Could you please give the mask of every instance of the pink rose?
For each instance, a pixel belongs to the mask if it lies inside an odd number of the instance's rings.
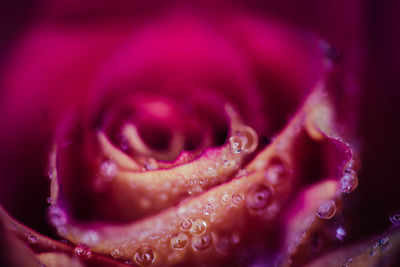
[[[148,4],[134,4],[122,1],[110,4],[105,1],[90,3],[56,1],[40,7],[33,22],[9,48],[9,54],[4,61],[2,111],[2,145],[1,216],[2,246],[10,248],[3,262],[16,266],[40,263],[50,266],[61,264],[68,266],[146,266],[199,265],[255,266],[262,265],[295,266],[309,262],[358,236],[346,233],[354,227],[348,213],[352,203],[346,196],[358,187],[357,172],[360,168],[359,145],[355,127],[359,93],[355,71],[361,58],[355,49],[360,39],[342,40],[330,22],[314,29],[313,18],[302,15],[290,16],[290,10],[276,13],[278,20],[238,4]],[[358,33],[358,6],[346,4],[348,33]],[[343,264],[354,250],[346,249],[335,253]],[[339,46],[346,54],[342,55],[311,30]],[[382,244],[374,250],[391,259],[383,239]],[[316,260],[332,263],[332,256]],[[336,14],[335,8],[326,14]],[[302,26],[293,26],[300,21]]]

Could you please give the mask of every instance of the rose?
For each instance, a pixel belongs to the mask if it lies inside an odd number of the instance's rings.
[[[111,255],[119,261],[129,260],[144,264],[149,259],[156,264],[182,262],[188,250],[185,238],[192,238],[189,242],[195,252],[206,248],[206,254],[194,253],[194,262],[210,259],[209,243],[219,253],[223,262],[232,248],[226,237],[237,241],[236,231],[248,241],[240,241],[239,250],[254,254],[252,258],[241,257],[242,261],[260,260],[257,250],[272,244],[255,245],[247,250],[242,246],[257,243],[249,228],[257,226],[252,216],[261,214],[267,227],[278,219],[271,208],[286,202],[287,192],[314,199],[315,203],[309,203],[298,213],[289,216],[284,228],[288,233],[282,237],[290,245],[304,227],[317,232],[318,225],[297,225],[299,220],[313,213],[327,196],[321,197],[319,192],[331,192],[338,182],[328,180],[301,193],[303,186],[277,188],[258,183],[259,176],[240,172],[243,176],[253,182],[254,186],[245,190],[245,194],[233,192],[219,196],[214,186],[229,178],[236,169],[232,166],[227,166],[228,171],[217,169],[226,161],[256,172],[273,171],[269,176],[278,178],[282,173],[288,180],[292,175],[303,183],[307,173],[318,178],[328,174],[339,178],[333,170],[338,166],[342,171],[345,166],[339,165],[350,159],[333,148],[346,146],[325,136],[332,133],[329,114],[333,111],[328,99],[320,99],[316,89],[296,118],[307,118],[300,124],[293,119],[286,130],[262,152],[248,166],[243,163],[244,155],[248,157],[257,145],[257,136],[269,137],[287,122],[286,117],[295,111],[319,77],[319,50],[314,39],[310,37],[304,41],[286,29],[264,21],[233,12],[216,24],[223,35],[223,39],[207,26],[202,25],[205,21],[203,15],[197,15],[195,19],[187,17],[186,12],[169,11],[166,17],[167,26],[156,22],[136,30],[115,30],[91,36],[86,43],[80,39],[66,38],[62,44],[73,50],[68,53],[66,47],[54,47],[54,34],[60,34],[59,29],[33,34],[33,43],[39,44],[43,42],[55,50],[54,54],[59,55],[58,48],[66,54],[65,62],[58,58],[54,74],[40,79],[40,73],[33,73],[27,84],[38,83],[33,96],[45,97],[44,106],[52,112],[46,133],[56,133],[56,156],[60,165],[55,172],[55,159],[51,161],[51,175],[58,175],[52,181],[52,193],[50,217],[60,234],[75,244],[90,243],[93,255],[81,244],[75,248],[76,255],[94,261],[104,259],[97,254]],[[172,136],[171,140],[186,140],[193,148],[194,154],[184,154],[173,165],[191,166],[188,161],[194,159],[197,164],[183,172],[190,190],[176,183],[177,193],[200,193],[198,188],[209,191],[212,196],[218,196],[235,206],[247,207],[250,211],[243,222],[247,227],[227,226],[230,219],[238,220],[241,208],[234,209],[234,214],[222,215],[215,203],[206,203],[197,210],[221,219],[224,227],[207,218],[209,229],[204,235],[168,233],[163,237],[170,243],[185,246],[185,253],[177,253],[169,248],[166,252],[154,245],[149,245],[151,235],[144,238],[146,246],[121,243],[118,232],[128,233],[117,226],[110,231],[77,225],[74,221],[84,222],[88,220],[117,222],[133,220],[157,213],[183,199],[180,194],[168,195],[172,190],[164,190],[154,181],[149,181],[152,167],[171,168],[170,164],[155,162],[149,155],[165,161],[175,158],[184,145],[176,143],[161,154],[154,151],[170,142],[152,143],[152,131],[145,130],[160,129]],[[139,167],[147,168],[150,175],[144,174],[139,186],[134,178],[134,189],[119,178],[122,165],[126,160],[126,153],[132,153]],[[326,164],[326,173],[314,173],[304,166],[316,152],[306,143],[307,137],[329,157],[318,162]],[[305,150],[309,158],[303,162],[297,162],[298,155],[285,147],[284,143],[295,143]],[[118,133],[129,136],[128,152],[110,150],[110,142],[124,150]],[[189,88],[195,98],[188,109],[182,109],[183,104],[179,99],[189,100],[182,88]],[[31,233],[21,231],[34,243],[33,247],[49,250],[42,236],[38,246]],[[187,174],[208,176],[208,186],[196,186],[202,182],[188,178]],[[25,90],[21,80],[10,75],[7,87],[14,88],[15,83]],[[60,100],[48,101],[50,93],[55,86],[59,87]],[[229,129],[232,140],[223,147],[219,140]],[[319,215],[324,217],[333,207],[323,205]],[[152,91],[148,94],[137,94],[138,85]],[[41,261],[49,261],[55,254],[40,254]],[[199,195],[196,200],[180,206],[186,207],[205,200]],[[231,28],[237,29],[244,37],[232,37]],[[159,202],[147,198],[159,191]],[[133,234],[139,234],[140,223],[134,223]],[[36,55],[30,49],[35,46],[27,41],[28,55]],[[178,50],[180,38],[189,45]],[[127,203],[135,207],[135,213],[123,207]],[[222,159],[221,165],[209,168],[210,164]],[[203,149],[208,146],[219,148],[207,153]],[[10,96],[10,106],[21,105]],[[133,107],[137,110],[138,117],[130,118]],[[160,171],[163,182],[170,171]],[[85,182],[82,172],[89,175],[90,184]],[[43,126],[35,113],[32,121]],[[276,197],[281,203],[269,201],[270,195]],[[127,167],[136,170],[136,165],[128,161]],[[69,250],[56,243],[57,251]],[[207,174],[201,173],[200,165],[206,166]],[[348,172],[344,176],[354,179],[353,172]],[[298,133],[298,128],[304,128],[308,134]],[[7,111],[14,116],[15,110],[9,106]],[[223,104],[229,102],[233,108],[223,108]],[[267,108],[258,107],[259,103],[268,103]],[[75,110],[65,118],[66,109]],[[256,132],[245,126],[241,120],[254,128]],[[202,99],[212,100],[206,107]],[[316,105],[314,98],[319,98],[322,104]],[[125,124],[131,119],[135,128]],[[68,151],[72,145],[79,153]],[[84,55],[90,59],[80,64]],[[44,59],[44,66],[54,66]],[[261,86],[263,90],[255,91],[253,87]],[[324,111],[322,119],[315,114]],[[320,81],[323,87],[331,83]],[[129,84],[135,87],[133,96]],[[288,162],[282,160],[282,156],[287,155]],[[160,42],[164,47],[154,49]],[[261,228],[264,235],[271,232]],[[272,78],[264,80],[268,72]],[[266,84],[273,84],[274,88],[267,88]],[[21,92],[16,92],[15,97],[20,98]],[[189,120],[195,120],[194,125],[188,124]],[[260,147],[266,146],[261,138]],[[288,257],[299,256],[290,252]],[[36,66],[35,70],[41,72],[42,68]],[[205,159],[205,155],[211,157],[212,161]],[[300,174],[292,173],[294,167]],[[32,101],[36,108],[39,101]],[[103,180],[92,179],[97,175]],[[152,184],[157,186],[146,191]],[[74,100],[80,104],[70,105]],[[271,209],[264,214],[266,206]],[[160,217],[152,223],[161,222]],[[164,125],[166,121],[174,127]],[[168,216],[177,215],[172,211]],[[24,47],[19,53],[24,55]],[[140,240],[137,236],[129,238]]]

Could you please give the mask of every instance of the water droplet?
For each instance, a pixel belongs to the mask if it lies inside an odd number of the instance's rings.
[[[56,206],[51,206],[49,209],[49,218],[51,223],[56,227],[65,225],[67,222],[67,217],[64,211],[60,208]]]
[[[151,158],[147,159],[144,163],[143,162],[145,170],[156,170],[158,167],[157,161],[153,158]]]
[[[227,168],[231,166],[231,162],[229,160],[225,160],[223,164],[224,167]]]
[[[191,179],[190,177],[189,184],[192,188],[193,187],[197,185],[198,183],[198,179],[196,177],[192,177]]]
[[[231,196],[227,193],[225,193],[223,194],[221,199],[223,204],[229,204],[231,201]]]
[[[204,208],[204,214],[208,215],[212,213],[214,211],[214,207],[211,203],[207,203]]]
[[[205,221],[201,219],[196,219],[193,223],[191,229],[190,227],[190,232],[195,235],[199,235],[203,234],[206,230],[207,225]]]
[[[117,249],[113,249],[111,252],[111,256],[114,258],[118,258],[121,257],[122,254],[120,250],[116,248]]]
[[[150,248],[145,246],[138,249],[135,254],[134,259],[139,265],[144,266],[149,265],[153,263],[155,259],[155,254],[153,250]]]
[[[397,211],[393,212],[390,216],[390,220],[392,224],[396,224],[394,225],[400,224],[400,211]]]
[[[74,255],[82,259],[87,259],[91,257],[92,253],[90,249],[87,245],[83,244],[79,244],[75,247],[74,251]]]
[[[199,185],[203,186],[207,184],[208,182],[208,180],[201,177],[198,179],[198,181]]]
[[[207,174],[210,176],[215,176],[216,174],[216,170],[212,167],[208,167],[207,170]]]
[[[358,185],[358,179],[356,175],[353,171],[349,171],[351,172],[346,172],[342,177],[340,182],[340,186],[339,190],[344,193],[349,193],[355,190],[355,189]]]
[[[36,244],[38,242],[38,238],[36,236],[32,235],[28,236],[28,239],[29,243],[34,244]]]
[[[330,201],[325,203],[318,208],[317,214],[319,218],[324,219],[330,219],[334,216],[336,212],[336,208],[335,203],[334,201]]]
[[[184,249],[187,245],[189,240],[187,235],[183,233],[180,233],[176,235],[172,237],[171,236],[170,243],[172,248],[175,249],[180,250]]]
[[[283,181],[283,179],[285,175],[285,168],[283,164],[279,162],[278,162],[270,165],[265,172],[265,176],[268,182],[275,185]]]
[[[99,169],[100,175],[107,181],[111,181],[118,173],[118,167],[114,160],[110,159],[104,159],[101,163]]]
[[[212,237],[210,233],[207,233],[201,236],[194,236],[192,239],[192,246],[195,251],[203,251],[209,249],[212,245],[213,242]]]
[[[343,241],[345,236],[346,236],[346,232],[344,228],[340,226],[336,229],[336,238],[341,241]]]
[[[243,151],[244,143],[244,139],[242,137],[238,136],[233,136],[229,138],[229,140],[231,147],[232,152],[236,154],[241,153]]]
[[[262,184],[257,184],[259,185],[255,185],[250,188],[247,194],[246,201],[246,206],[251,210],[256,212],[266,208],[271,202],[272,198],[272,190],[270,189],[266,186]]]
[[[258,138],[257,134],[252,128],[247,126],[243,126],[238,130],[237,135],[243,138],[244,142],[243,149],[246,153],[251,153],[257,148],[258,144]]]
[[[237,206],[241,206],[243,204],[244,200],[244,196],[240,193],[234,193],[232,196],[232,197],[231,201],[232,205]]]
[[[187,231],[190,230],[191,226],[192,228],[192,220],[188,219],[186,219],[180,223],[180,227],[183,231]]]

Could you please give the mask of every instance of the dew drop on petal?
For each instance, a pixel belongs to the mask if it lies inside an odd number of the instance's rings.
[[[244,143],[243,148],[246,153],[251,153],[257,148],[258,144],[258,138],[257,134],[252,128],[247,126],[242,126],[238,133],[239,137],[240,136],[244,139]]]
[[[172,237],[171,236],[170,243],[172,248],[175,249],[180,250],[184,249],[187,245],[189,240],[187,235],[183,233],[179,233]]]
[[[259,211],[266,208],[271,202],[272,198],[272,191],[266,186],[262,184],[257,184],[259,185],[255,185],[250,188],[247,194],[246,201],[246,205],[250,210],[255,211]]]
[[[91,257],[92,253],[90,249],[87,245],[83,244],[78,244],[75,248],[74,250],[74,254],[75,256],[80,258],[81,259],[87,259]]]
[[[390,216],[390,220],[392,224],[396,225],[400,224],[400,211],[397,211],[393,212]]]
[[[211,203],[207,203],[204,208],[204,214],[208,215],[212,213],[214,211],[214,207]]]
[[[207,225],[205,221],[201,219],[196,219],[193,223],[191,229],[190,227],[190,232],[194,235],[199,235],[203,234],[206,230]]]
[[[224,167],[227,168],[231,166],[231,162],[229,160],[225,160],[223,164]]]
[[[198,179],[198,182],[201,187],[202,186],[206,185],[208,182],[208,180],[201,177]]]
[[[319,207],[317,212],[317,216],[322,219],[330,219],[335,215],[336,211],[336,206],[334,201],[330,201],[325,203]]]
[[[147,247],[143,246],[138,249],[135,254],[134,259],[138,265],[145,266],[152,264],[154,262],[155,258],[155,254],[153,250],[149,247]]]
[[[186,231],[190,230],[190,229],[192,226],[192,220],[188,219],[183,220],[180,224],[180,228],[184,231]]]
[[[192,239],[192,246],[195,251],[203,251],[209,249],[212,245],[213,241],[212,236],[210,233],[206,233],[206,234],[199,236],[194,236]]]
[[[114,178],[118,173],[118,167],[114,160],[110,159],[104,159],[100,164],[99,171],[100,175],[107,181],[114,179]]]
[[[241,153],[243,151],[244,143],[245,143],[243,138],[239,136],[233,136],[229,138],[229,140],[232,152],[236,154]]]
[[[28,238],[28,242],[32,244],[36,244],[38,242],[38,238],[37,237],[33,235],[29,235]]]
[[[232,205],[237,206],[241,206],[243,204],[244,200],[244,196],[240,193],[234,193],[232,196],[232,197],[231,201]]]
[[[212,167],[208,167],[207,170],[207,174],[210,176],[215,176],[216,174],[216,170]]]
[[[224,193],[221,198],[223,204],[229,204],[231,201],[231,197],[228,193]]]
[[[346,172],[342,177],[340,181],[340,185],[339,190],[344,193],[349,193],[355,190],[355,189],[358,185],[358,179],[355,173],[353,172]]]
[[[122,255],[120,250],[118,249],[114,249],[111,251],[111,256],[114,258],[118,258],[122,256],[120,255]]]

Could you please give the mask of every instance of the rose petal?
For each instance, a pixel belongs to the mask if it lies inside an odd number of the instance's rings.
[[[322,179],[326,177],[332,177],[336,179],[335,185],[351,159],[351,155],[342,143],[338,144],[336,139],[328,138],[313,140],[307,130],[308,115],[313,116],[313,107],[320,109],[320,105],[315,105],[322,96],[328,102],[327,94],[318,87],[308,99],[303,107],[279,136],[245,168],[250,172],[229,182],[211,189],[196,198],[188,200],[159,214],[135,223],[122,226],[112,226],[100,224],[84,224],[71,219],[65,224],[59,226],[59,233],[75,243],[87,243],[92,250],[109,256],[118,251],[118,260],[129,260],[136,259],[137,264],[142,262],[136,258],[138,254],[150,260],[153,266],[174,264],[182,261],[186,262],[211,261],[219,253],[213,249],[226,233],[240,237],[242,249],[257,240],[260,235],[274,239],[272,230],[277,215],[281,213],[283,206],[296,189],[296,185],[307,182],[304,175],[314,174],[315,179]],[[313,159],[318,159],[318,155],[327,155],[326,170],[319,172],[312,171],[309,165]],[[275,175],[286,174],[281,180],[272,177],[273,172],[265,173],[277,163],[281,163],[284,169],[280,171]],[[186,249],[175,251],[173,242],[178,242],[175,236],[179,233],[184,233],[186,239],[179,239],[179,245]],[[301,157],[296,153],[300,143],[308,154],[316,154]],[[85,239],[89,232],[96,233],[96,240]],[[193,225],[189,231],[180,227],[186,222]],[[267,246],[276,246],[277,244],[267,242]],[[224,259],[222,254],[218,259]],[[315,124],[320,125],[321,121]]]

